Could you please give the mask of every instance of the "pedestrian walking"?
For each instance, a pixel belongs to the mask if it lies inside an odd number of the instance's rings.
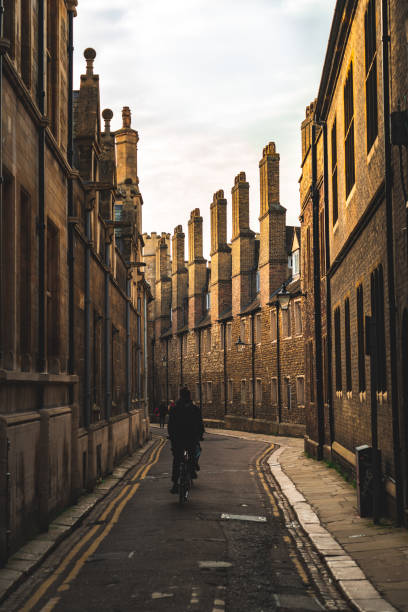
[[[159,415],[160,427],[164,427],[167,413],[167,407],[165,402],[163,401],[162,401],[159,406]]]

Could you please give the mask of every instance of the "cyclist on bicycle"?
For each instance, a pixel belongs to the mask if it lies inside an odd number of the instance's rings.
[[[203,435],[204,428],[200,409],[191,400],[190,390],[186,387],[183,387],[180,392],[180,398],[170,412],[168,423],[168,432],[171,443],[173,455],[173,461],[172,476],[173,486],[170,493],[178,493],[178,487],[179,469],[185,448],[189,453],[191,464],[191,478],[197,478],[196,470],[197,466],[196,461],[196,453],[199,442]]]

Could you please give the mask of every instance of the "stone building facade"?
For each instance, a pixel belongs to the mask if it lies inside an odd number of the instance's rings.
[[[100,127],[99,78],[93,71],[95,51],[86,49],[87,68],[77,92],[72,87],[72,39],[77,0],[41,0],[36,2],[5,0],[1,44],[2,56],[0,160],[2,183],[0,206],[0,563],[37,530],[46,529],[51,519],[84,490],[88,490],[125,455],[144,442],[148,434],[148,416],[146,410],[146,311],[150,293],[144,278],[142,259],[141,211],[142,203],[137,174],[137,132],[131,128],[129,108],[123,110],[123,127],[115,133],[110,130],[111,111],[104,110],[105,128]]]
[[[306,397],[307,427],[305,446],[310,453],[319,456],[331,456],[349,470],[356,472],[355,447],[368,444],[379,459],[380,473],[374,476],[384,503],[380,511],[392,514],[401,522],[408,522],[408,396],[407,387],[408,327],[407,241],[408,127],[408,4],[402,0],[337,0],[317,99],[308,107],[302,127],[301,227],[304,267],[311,272],[302,277],[302,290],[308,294],[304,310],[305,322],[306,385],[310,390]]]
[[[272,141],[264,149],[260,165],[260,197],[259,233],[252,231],[249,224],[249,187],[244,171],[236,175],[232,190],[232,240],[227,239],[227,201],[222,190],[217,191],[210,206],[211,220],[211,250],[209,263],[203,256],[203,220],[198,209],[192,210],[188,224],[188,256],[186,261],[185,247],[186,237],[181,225],[176,226],[173,234],[144,234],[146,274],[155,298],[149,312],[150,401],[152,410],[161,400],[167,403],[178,398],[180,386],[187,384],[208,425],[253,431],[300,435],[305,432],[302,302],[299,271],[300,229],[286,225],[286,210],[279,202],[279,155]],[[288,310],[279,309],[278,292],[286,295],[289,302]]]

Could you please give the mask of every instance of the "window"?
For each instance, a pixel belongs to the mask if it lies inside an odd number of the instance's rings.
[[[299,262],[299,249],[298,249],[292,253],[292,275],[295,276],[299,274],[300,273]]]
[[[186,357],[188,352],[188,334],[184,334],[182,337],[182,342],[183,356]]]
[[[232,346],[232,323],[227,323],[226,328],[226,346],[227,350],[231,350]]]
[[[275,309],[271,309],[270,314],[270,324],[271,338],[272,342],[276,341],[277,339],[277,310]]]
[[[20,247],[20,269],[19,273],[20,289],[19,295],[20,307],[20,355],[30,354],[31,350],[31,244],[32,240],[31,231],[31,203],[30,198],[26,192],[22,189],[20,193],[20,235],[19,239]]]
[[[374,320],[376,333],[377,376],[377,391],[381,392],[385,392],[387,388],[386,373],[386,353],[385,349],[386,345],[385,336],[384,298],[384,288],[383,271],[382,264],[375,269],[371,275],[371,306],[372,316]]]
[[[295,302],[294,303],[294,308],[295,330],[295,334],[297,335],[301,335],[302,333],[302,318],[301,301],[299,300]]]
[[[260,289],[260,273],[258,269],[256,272],[255,278],[256,292],[257,293],[259,293]]]
[[[345,334],[345,340],[346,374],[346,391],[349,392],[352,390],[352,381],[351,358],[351,342],[350,319],[350,303],[349,298],[346,298],[344,305]]]
[[[290,378],[285,376],[284,380],[285,398],[285,404],[289,411],[291,408],[291,391]]]
[[[243,343],[247,342],[246,341],[246,321],[245,319],[241,319],[240,324],[240,338]]]
[[[220,349],[223,350],[224,350],[225,336],[225,325],[221,324],[220,327]]]
[[[310,227],[307,227],[306,238],[306,252],[305,257],[306,261],[305,261],[307,285],[308,286],[310,287],[311,281],[312,268],[311,261],[311,246]]]
[[[363,393],[366,389],[365,370],[365,345],[364,320],[363,287],[361,283],[357,288],[357,329],[358,351],[358,364],[359,386],[359,391]]]
[[[244,405],[247,403],[247,381],[245,380],[241,380],[241,404]]]
[[[31,83],[31,9],[30,4],[31,0],[21,0],[21,43],[20,52],[21,72],[22,78],[27,87],[30,87]]]
[[[182,307],[183,321],[183,325],[187,325],[188,323],[188,297],[184,297],[186,298],[183,298]]]
[[[261,314],[257,314],[255,317],[255,343],[257,344],[261,343],[261,326],[262,322],[261,319]]]
[[[196,348],[196,353],[199,354],[200,352],[200,343],[201,345],[200,338],[200,332],[199,330],[195,332]]]
[[[324,213],[323,209],[320,213],[320,221],[319,225],[320,237],[320,272],[321,276],[324,276],[326,271],[325,250],[325,224]]]
[[[3,4],[4,8],[3,37],[10,41],[10,47],[8,53],[11,58],[14,58],[15,32],[15,10],[16,0],[4,0]]]
[[[337,307],[334,312],[334,336],[335,344],[335,375],[336,391],[342,391],[342,375],[341,352],[341,333],[340,324],[340,307]]]
[[[290,337],[291,335],[291,319],[290,315],[291,309],[289,304],[287,310],[282,310],[282,320],[283,336],[286,337]]]
[[[208,328],[205,332],[205,340],[206,352],[209,353],[211,352],[211,328]]]
[[[58,32],[59,14],[58,3],[47,2],[47,26],[46,49],[47,85],[47,114],[52,132],[56,135],[57,131],[58,111],[58,64],[59,60],[58,55]]]
[[[331,142],[332,164],[331,166],[332,170],[332,207],[333,227],[336,223],[338,218],[338,190],[337,167],[337,136],[336,119],[335,119],[332,126],[331,135]]]
[[[354,128],[354,105],[353,82],[353,63],[351,62],[344,89],[344,122],[345,144],[345,166],[346,188],[346,198],[348,197],[355,183]]]
[[[255,384],[255,400],[257,404],[261,404],[262,402],[262,379],[258,378],[257,377]]]
[[[377,92],[377,60],[376,37],[376,19],[375,0],[370,0],[365,15],[365,50],[366,106],[367,140],[367,152],[369,152],[378,134],[378,115]]]
[[[272,378],[271,381],[271,403],[275,406],[278,402],[278,383],[277,378]]]
[[[228,402],[232,403],[233,401],[233,381],[234,380],[230,379],[228,381],[228,391],[227,389],[228,397],[227,395]]]
[[[306,346],[306,351],[307,363],[309,383],[310,395],[310,402],[313,403],[315,398],[315,390],[314,367],[314,357],[313,342],[311,339]]]
[[[328,353],[328,342],[327,335],[324,335],[322,339],[322,353],[323,375],[323,399],[324,403],[328,403],[329,399],[329,391],[328,393],[329,386],[329,376]]]
[[[304,377],[297,377],[296,382],[297,406],[304,406],[305,402],[304,393]]]
[[[208,381],[206,385],[206,399],[207,403],[212,403],[213,399],[213,393],[212,382],[210,381]]]
[[[57,357],[59,354],[60,330],[59,309],[60,304],[59,295],[59,233],[57,228],[49,218],[47,221],[47,313],[47,351],[48,357]]]

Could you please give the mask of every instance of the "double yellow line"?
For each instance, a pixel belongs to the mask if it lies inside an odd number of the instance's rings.
[[[167,441],[162,437],[157,447],[153,452],[147,464],[139,467],[131,479],[131,483],[139,479],[138,483],[124,486],[120,493],[110,502],[97,521],[104,522],[115,506],[113,514],[108,523],[103,530],[83,553],[79,558],[63,582],[57,590],[60,592],[67,591],[70,587],[71,582],[75,579],[88,558],[95,552],[101,543],[107,536],[118,521],[123,510],[126,505],[134,495],[140,486],[140,482],[144,479],[149,471],[157,462],[161,452]],[[95,525],[86,535],[83,539],[74,546],[64,560],[53,573],[36,591],[20,610],[20,612],[30,612],[55,582],[63,574],[70,563],[77,555],[82,548],[90,541],[102,525]],[[53,609],[58,602],[60,598],[58,597],[49,601],[47,605],[43,610],[49,612]]]
[[[270,501],[272,507],[273,517],[279,517],[279,511],[275,499],[272,494],[269,486],[266,480],[262,470],[261,463],[264,458],[269,454],[270,454],[275,447],[275,444],[272,444],[257,458],[256,462],[256,466],[258,477]]]
[[[269,486],[262,471],[261,462],[276,446],[273,444],[265,450],[256,460],[256,467],[258,476],[263,487],[271,503],[274,517],[279,517],[279,511],[275,499],[272,494]],[[305,585],[309,585],[310,583],[306,573],[298,558],[293,546],[293,543],[289,536],[282,537],[289,548],[289,555],[302,581]]]

